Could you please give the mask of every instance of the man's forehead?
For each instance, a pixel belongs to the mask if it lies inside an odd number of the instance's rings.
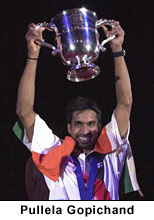
[[[97,116],[95,111],[88,109],[87,110],[81,111],[77,111],[73,112],[72,117],[72,121],[80,121],[85,120],[90,121],[97,120]]]

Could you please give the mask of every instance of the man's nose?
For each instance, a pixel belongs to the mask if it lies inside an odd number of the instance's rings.
[[[80,130],[81,133],[86,135],[87,134],[88,134],[90,130],[89,129],[88,125],[87,124],[83,124]]]

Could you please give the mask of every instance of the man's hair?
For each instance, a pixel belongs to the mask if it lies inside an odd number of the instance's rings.
[[[96,113],[98,121],[98,125],[100,129],[102,125],[101,119],[102,113],[98,106],[96,104],[93,100],[87,97],[82,97],[81,96],[74,98],[67,106],[67,110],[66,115],[67,123],[69,123],[70,124],[72,120],[72,116],[75,111],[77,111],[81,112],[85,110],[89,110],[88,109],[92,110]]]

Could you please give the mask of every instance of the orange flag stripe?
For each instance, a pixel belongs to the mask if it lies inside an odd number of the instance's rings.
[[[69,156],[73,150],[75,145],[75,141],[70,137],[66,136],[62,144],[52,149],[46,154],[41,154],[34,152],[32,152],[32,157],[35,164],[39,170],[49,178],[53,180],[54,181],[56,181],[60,175],[61,169]]]

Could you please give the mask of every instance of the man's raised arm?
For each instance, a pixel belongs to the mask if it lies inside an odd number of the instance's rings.
[[[127,133],[128,127],[128,122],[130,117],[132,102],[132,98],[131,85],[128,70],[125,61],[124,56],[119,56],[118,57],[120,50],[122,54],[122,46],[124,39],[124,31],[121,27],[118,21],[115,21],[115,27],[110,31],[108,31],[104,26],[103,28],[105,32],[107,37],[110,35],[116,35],[116,38],[111,41],[111,47],[113,54],[114,58],[115,78],[116,95],[117,99],[117,103],[115,111],[115,115],[117,122],[120,134],[122,138],[125,138]]]
[[[40,50],[40,46],[35,44],[34,40],[38,39],[43,40],[42,37],[42,32],[45,28],[41,28],[38,30],[35,29],[36,25],[34,24],[30,24],[27,32],[26,37],[28,52],[26,65],[24,70],[20,81],[18,90],[17,103],[16,112],[20,119],[27,132],[28,137],[30,142],[31,140],[32,142],[34,124],[35,120],[35,114],[33,108],[34,104],[35,92],[35,79],[36,73],[37,61],[39,54]]]

